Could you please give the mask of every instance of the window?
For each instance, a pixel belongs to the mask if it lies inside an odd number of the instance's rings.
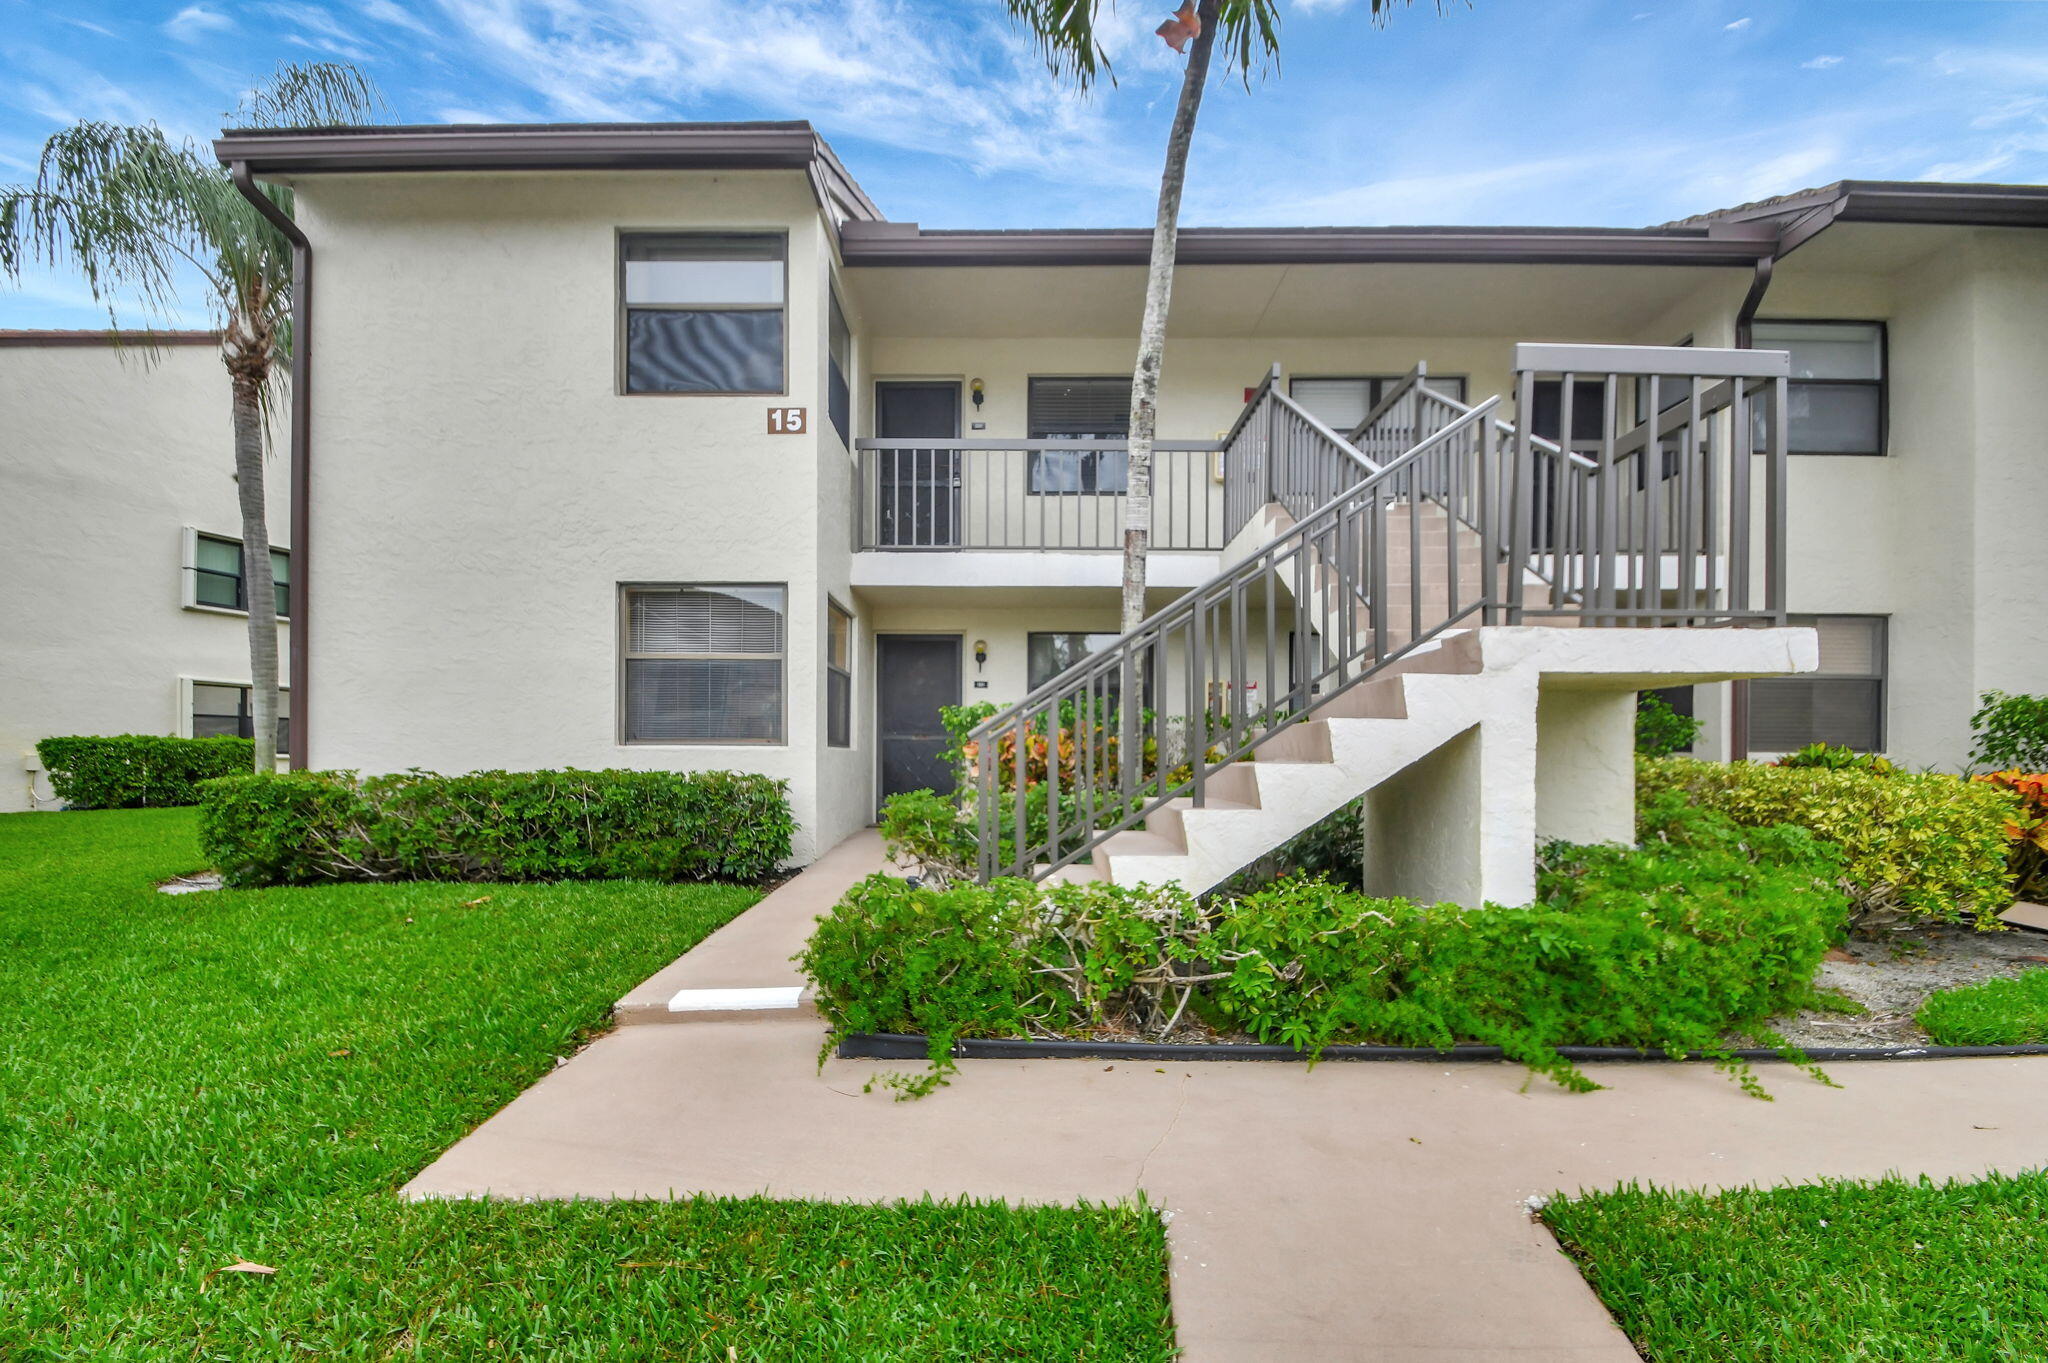
[[[1602,379],[1575,379],[1572,392],[1571,446],[1579,450],[1597,449],[1602,441],[1605,423],[1606,380]],[[1538,379],[1534,386],[1530,431],[1536,436],[1562,444],[1560,433],[1563,417],[1563,382],[1556,379]]]
[[[245,685],[193,682],[191,686],[190,730],[193,737],[231,736],[253,738],[252,687]],[[289,693],[281,689],[278,694],[277,734],[276,745],[278,753],[289,752]]]
[[[851,449],[850,426],[850,386],[848,378],[851,367],[851,337],[836,290],[828,290],[829,316],[828,349],[829,353],[828,396],[828,416],[843,445]]]
[[[1752,328],[1752,347],[1790,351],[1789,419],[1791,454],[1884,454],[1886,415],[1886,335],[1884,325],[1876,322],[1757,321]]]
[[[1130,378],[1084,377],[1080,378],[1031,378],[1027,390],[1027,426],[1030,439],[1122,439],[1128,436],[1131,389]],[[1127,457],[1123,451],[1033,450],[1028,467],[1028,492],[1035,494],[1124,493],[1127,489]]]
[[[784,735],[785,589],[778,585],[628,587],[624,589],[623,738],[626,743],[782,743]]]
[[[246,612],[247,606],[242,545],[239,539],[188,531],[187,566],[188,582],[187,605]],[[278,617],[287,617],[289,606],[289,551],[274,548],[270,551]]]
[[[777,235],[651,235],[623,235],[620,246],[625,390],[630,393],[778,393],[784,392],[785,239]]]
[[[1391,388],[1406,376],[1300,377],[1289,379],[1289,394],[1301,407],[1340,435],[1347,435],[1359,425]],[[1464,377],[1428,375],[1423,382],[1431,390],[1464,403],[1467,384]]]
[[[1817,629],[1820,640],[1819,671],[1794,677],[1758,679],[1749,683],[1749,748],[1758,752],[1790,752],[1815,741],[1843,745],[1862,751],[1881,751],[1884,743],[1886,620],[1875,616],[1791,616],[1790,625]]]
[[[852,655],[853,616],[835,601],[827,600],[828,630],[827,653],[827,745],[834,747],[851,747],[852,689],[851,659]]]
[[[1027,635],[1027,690],[1035,690],[1081,660],[1116,643],[1121,636],[1115,633],[1057,632],[1032,632]],[[1148,661],[1140,661],[1141,691],[1145,705],[1150,705],[1153,691],[1151,669]],[[1121,676],[1113,671],[1104,679],[1103,694],[1112,704],[1120,693]]]

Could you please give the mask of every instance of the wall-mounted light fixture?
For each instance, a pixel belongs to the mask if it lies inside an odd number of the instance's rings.
[[[986,662],[988,654],[988,647],[985,640],[977,639],[973,646],[974,657],[978,672],[982,670]]]
[[[985,397],[983,380],[975,378],[970,381],[970,393],[973,404],[977,411],[982,407]]]

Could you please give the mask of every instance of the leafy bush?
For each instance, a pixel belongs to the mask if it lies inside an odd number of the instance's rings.
[[[1017,879],[937,890],[876,875],[855,888],[820,924],[800,957],[836,1038],[850,1032],[919,1032],[930,1038],[933,1074],[906,1086],[916,1092],[943,1078],[954,1039],[974,1036],[1167,1035],[1186,1013],[1315,1055],[1341,1040],[1443,1047],[1466,1041],[1490,1044],[1573,1090],[1595,1085],[1553,1049],[1562,1044],[1610,1044],[1715,1054],[1755,1087],[1726,1051],[1730,1032],[1778,1047],[1765,1021],[1800,997],[1846,916],[1837,852],[1797,829],[1748,830],[1672,799],[1661,806],[1655,834],[1644,848],[1555,846],[1544,859],[1539,903],[1527,909],[1469,909],[1368,898],[1317,880],[1289,880],[1203,914],[1181,890],[1097,884],[1039,887]]]
[[[1843,849],[1845,883],[1859,928],[1877,928],[1906,918],[1934,921],[1988,921],[2011,902],[2006,825],[2018,807],[2015,795],[1940,773],[1898,773],[1882,777],[1867,771],[1714,763],[1674,757],[1638,760],[1639,802],[1673,790],[1750,828],[1794,823]]]
[[[253,769],[254,751],[251,740],[232,737],[186,738],[133,734],[129,735],[47,737],[36,744],[39,761],[49,773],[54,793],[74,809],[136,808],[198,804],[197,782]]]
[[[1698,718],[1681,714],[1662,697],[1652,692],[1641,692],[1638,697],[1635,725],[1635,749],[1638,754],[1655,757],[1665,756],[1690,749],[1696,741],[1703,722]]]
[[[202,847],[231,885],[249,885],[358,880],[762,879],[788,858],[794,826],[783,781],[746,773],[560,770],[528,772],[485,771],[450,777],[419,771],[366,778],[344,771],[247,774],[208,781],[201,788]]]
[[[1805,768],[1844,771],[1859,771],[1874,775],[1891,775],[1899,769],[1885,757],[1845,746],[1816,741],[1780,757],[1773,765],[1785,768]]]
[[[1975,781],[2012,793],[2017,803],[2005,829],[2010,842],[2010,871],[2015,894],[2020,898],[2048,899],[2048,774],[2028,774],[2017,771],[2002,771],[1979,775]]]
[[[1988,980],[1975,984],[1939,991],[1929,996],[1916,1015],[1916,1020],[1939,1045],[2019,1045],[2048,1043],[2048,969],[2032,969],[2014,977]]]
[[[1971,720],[1974,742],[1971,756],[1974,764],[1996,768],[2048,772],[2048,695],[2012,695],[1994,690],[1981,694],[1980,707]]]

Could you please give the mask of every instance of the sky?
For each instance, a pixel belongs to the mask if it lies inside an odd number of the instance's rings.
[[[1187,225],[1489,224],[1643,226],[1841,178],[2048,182],[2048,0],[1420,0],[1374,25],[1366,0],[1282,0],[1278,69],[1215,79],[1202,106],[1182,220]],[[0,0],[0,182],[30,181],[44,137],[73,120],[154,121],[175,137],[208,140],[242,96],[282,61],[353,61],[379,85],[390,123],[810,119],[888,217],[934,227],[1149,226],[1181,62],[1152,33],[1168,0],[1102,6],[1115,81],[1084,94],[1058,84],[994,0]],[[104,326],[106,315],[72,277],[35,270],[0,288],[0,327]],[[202,300],[173,321],[204,325]]]

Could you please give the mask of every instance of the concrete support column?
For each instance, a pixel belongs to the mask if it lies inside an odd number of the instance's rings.
[[[1634,738],[1635,692],[1543,686],[1539,693],[1536,716],[1535,775],[1535,842],[1559,839],[1582,843],[1634,841]]]

